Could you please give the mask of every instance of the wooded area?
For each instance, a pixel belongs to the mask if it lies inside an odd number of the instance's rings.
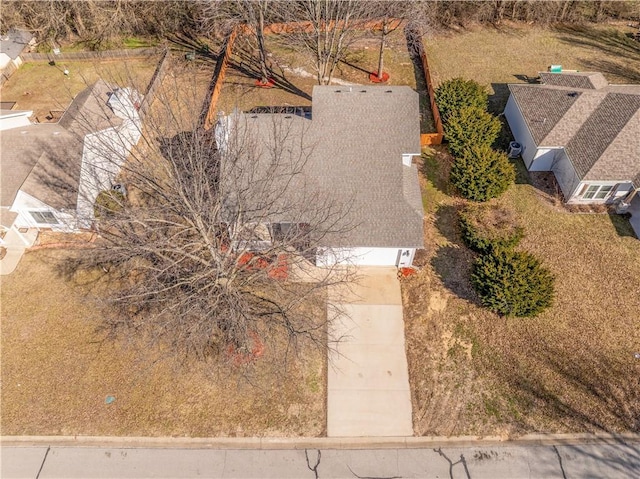
[[[399,17],[409,19],[414,23],[433,29],[461,26],[476,22],[498,24],[504,20],[521,21],[542,24],[561,22],[599,22],[613,20],[640,21],[640,4],[637,0],[621,1],[608,0],[580,1],[571,0],[551,1],[500,0],[486,1],[428,1],[424,0],[376,2],[358,0],[304,1],[281,2],[266,0],[214,0],[149,2],[140,0],[86,1],[64,1],[50,0],[36,2],[4,1],[0,29],[3,33],[15,26],[33,31],[40,42],[56,42],[73,39],[85,42],[91,49],[105,48],[115,38],[123,36],[152,36],[161,38],[169,34],[208,35],[221,35],[239,21],[256,27],[285,20],[309,21],[310,12],[327,15],[326,20],[334,19],[338,9],[343,15],[346,11],[352,23],[367,17],[385,18],[390,12]]]

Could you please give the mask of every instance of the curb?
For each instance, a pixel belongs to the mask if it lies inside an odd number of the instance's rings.
[[[498,436],[465,436],[443,437],[434,436],[418,437],[355,437],[333,438],[299,437],[295,438],[273,437],[217,438],[157,437],[74,436],[0,436],[0,446],[27,447],[33,446],[78,447],[147,448],[210,449],[255,449],[259,450],[282,449],[405,449],[447,447],[505,447],[595,444],[624,445],[631,443],[640,443],[640,434],[631,433],[621,434],[531,434],[512,439]]]

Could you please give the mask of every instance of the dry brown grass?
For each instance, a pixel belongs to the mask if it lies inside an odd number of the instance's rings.
[[[101,78],[121,86],[128,86],[132,84],[141,91],[144,91],[150,80],[156,67],[158,58],[152,57],[146,59],[136,59],[105,61],[57,61],[55,65],[50,65],[46,62],[28,62],[21,66],[2,87],[0,94],[1,101],[16,101],[15,110],[33,110],[35,116],[41,121],[46,121],[45,117],[53,110],[65,110],[75,96],[89,85]],[[63,73],[65,67],[70,73],[67,77]]]
[[[203,363],[187,360],[183,362],[162,356],[157,352],[140,350],[144,343],[138,338],[115,341],[107,340],[96,329],[104,312],[84,295],[91,287],[92,275],[80,274],[67,281],[58,274],[56,266],[65,254],[58,251],[45,250],[26,254],[15,273],[2,278],[2,352],[2,410],[1,427],[3,435],[56,435],[61,434],[100,435],[201,436],[298,436],[316,436],[323,433],[325,425],[324,356],[316,351],[305,351],[306,367],[293,360],[285,373],[275,361],[269,349],[250,373],[210,361]],[[117,398],[112,404],[105,404],[107,394]]]
[[[640,44],[624,35],[635,30],[625,26],[568,26],[549,29],[521,24],[508,23],[499,28],[473,26],[461,32],[436,35],[425,39],[425,45],[435,85],[454,76],[473,79],[489,87],[492,95],[491,106],[494,111],[501,111],[508,97],[507,83],[518,83],[537,77],[538,71],[545,71],[550,64],[561,64],[563,68],[587,71],[601,71],[611,83],[640,83]]]
[[[240,40],[236,45],[218,104],[218,110],[229,114],[235,107],[245,111],[258,106],[310,106],[313,86],[317,84],[313,68],[312,58],[307,54],[286,44],[283,39],[275,35],[267,37],[267,49],[276,85],[271,89],[260,88],[255,85],[255,80],[259,75],[255,54],[251,54],[251,48]],[[423,118],[422,132],[434,131],[424,80],[417,75],[408,52],[403,30],[398,29],[388,35],[384,56],[384,71],[390,73],[389,85],[405,85],[417,90],[421,97],[421,114]],[[374,36],[360,39],[352,45],[346,60],[338,65],[334,77],[335,81],[357,84],[371,85],[368,74],[378,69],[379,38]]]
[[[633,358],[640,342],[640,242],[632,236],[628,222],[620,217],[600,214],[572,214],[558,210],[547,202],[529,184],[517,184],[509,190],[503,200],[514,208],[527,236],[520,246],[535,253],[557,277],[555,306],[538,317],[529,319],[501,318],[481,308],[468,282],[472,253],[463,246],[459,238],[456,212],[462,203],[448,194],[446,177],[448,157],[444,149],[438,149],[427,161],[423,185],[427,214],[425,239],[428,250],[423,259],[424,269],[403,283],[408,356],[413,397],[415,432],[420,435],[491,434],[515,435],[527,432],[636,431],[640,430],[640,361]]]

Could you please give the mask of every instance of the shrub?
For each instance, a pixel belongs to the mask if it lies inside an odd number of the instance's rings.
[[[518,223],[513,211],[499,205],[469,205],[459,213],[462,238],[467,247],[481,254],[487,254],[494,250],[505,249],[512,249],[519,244],[524,235],[524,230]]]
[[[466,147],[473,145],[480,146],[485,145],[490,147],[498,137],[502,127],[500,120],[486,111],[477,107],[466,107],[451,115],[448,121],[444,126],[444,130],[445,136],[448,142],[449,149],[454,156],[459,156]]]
[[[515,168],[509,161],[505,153],[493,150],[487,145],[469,147],[455,160],[450,173],[450,181],[459,191],[462,196],[473,201],[485,201],[500,196],[515,180]]]
[[[110,216],[120,211],[124,208],[124,196],[122,192],[114,190],[103,190],[98,195],[94,204],[94,216],[98,219]]]
[[[481,256],[474,263],[471,278],[473,286],[478,294],[483,305],[493,311],[502,315],[509,316],[528,317],[535,316],[550,306],[553,302],[554,290],[554,278],[550,271],[543,267],[538,259],[529,253],[506,249],[500,249]]]
[[[443,122],[446,123],[451,115],[455,114],[460,110],[467,107],[476,107],[482,110],[486,110],[488,105],[488,94],[484,87],[472,80],[465,80],[461,78],[455,78],[446,81],[439,85],[435,92],[435,99]]]

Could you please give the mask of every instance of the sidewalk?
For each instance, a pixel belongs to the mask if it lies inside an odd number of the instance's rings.
[[[7,275],[12,273],[16,268],[27,248],[33,245],[38,235],[37,229],[30,229],[28,232],[21,235],[16,229],[12,227],[8,231],[3,239],[3,244],[1,245],[7,249],[6,254],[2,260],[0,260],[0,275]]]
[[[404,325],[401,293],[396,268],[362,267],[358,271],[361,278],[344,297],[337,298],[336,291],[329,293],[330,311],[334,309],[342,313],[330,323],[330,338],[341,338],[336,350],[329,353],[327,399],[327,436],[332,437],[359,437],[411,436],[413,432],[412,425],[412,411],[404,337]]]

